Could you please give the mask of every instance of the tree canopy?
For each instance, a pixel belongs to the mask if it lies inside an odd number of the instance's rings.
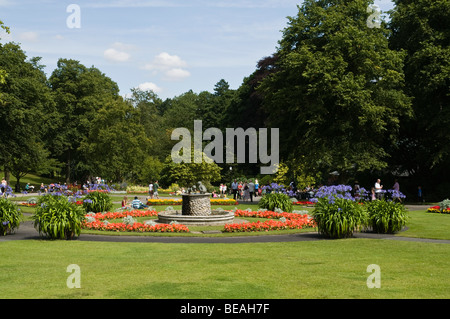
[[[173,163],[169,157],[175,142],[170,139],[175,128],[186,128],[192,135],[195,120],[201,120],[203,129],[217,128],[224,133],[227,128],[279,128],[280,171],[272,176],[258,178],[283,182],[295,181],[299,185],[332,183],[329,173],[337,171],[341,182],[382,175],[391,178],[403,177],[410,186],[427,183],[427,188],[441,196],[450,190],[450,184],[447,180],[450,173],[449,99],[450,59],[449,33],[450,3],[445,0],[394,0],[395,7],[389,14],[390,19],[374,26],[368,23],[370,0],[305,0],[287,21],[275,52],[260,59],[252,73],[245,77],[237,88],[233,89],[225,79],[218,79],[212,91],[195,92],[191,90],[163,101],[155,92],[133,89],[127,98],[120,97],[118,84],[94,66],[88,67],[71,58],[59,58],[56,68],[47,79],[39,57],[27,57],[18,44],[8,43],[0,45],[0,117],[2,121],[0,156],[5,173],[11,172],[19,179],[30,171],[62,176],[67,182],[80,181],[99,175],[112,182],[146,183],[159,179],[162,185],[177,183],[188,186],[196,181],[227,182],[238,176],[258,176],[260,164],[254,163]],[[8,30],[0,20],[0,28]]]

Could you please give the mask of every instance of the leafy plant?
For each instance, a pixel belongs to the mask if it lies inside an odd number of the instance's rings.
[[[344,238],[351,237],[354,231],[366,223],[366,214],[361,204],[358,203],[350,199],[332,196],[328,197],[323,197],[318,199],[312,214],[317,225],[318,232],[324,236],[330,238]]]
[[[88,194],[85,198],[83,202],[83,208],[84,208],[86,212],[94,212],[94,213],[107,211],[111,209],[113,204],[112,205],[112,201],[110,197],[107,193],[99,192],[93,192]]]
[[[0,236],[11,232],[18,228],[22,219],[22,214],[17,206],[9,200],[5,198],[0,198]]]
[[[406,208],[401,203],[392,201],[381,200],[378,200],[367,203],[366,206],[368,217],[368,225],[372,226],[373,231],[379,233],[394,233],[399,231],[405,226],[407,221],[409,217]]]
[[[81,231],[81,224],[85,218],[85,212],[83,208],[70,201],[65,196],[49,195],[51,194],[39,197],[38,205],[32,218],[34,221],[34,227],[41,233],[46,235],[52,239],[72,239],[75,235],[79,235]]]
[[[260,199],[259,203],[259,207],[262,208],[269,209],[267,210],[273,211],[277,208],[282,210],[284,212],[292,212],[293,208],[292,202],[291,201],[288,195],[281,193],[271,193],[265,195]]]
[[[450,200],[448,199],[446,199],[444,200],[439,203],[440,210],[442,213],[445,209],[446,210],[450,208]]]

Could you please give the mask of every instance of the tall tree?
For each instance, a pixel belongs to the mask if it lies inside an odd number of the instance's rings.
[[[370,28],[367,24],[368,15],[367,8],[371,1],[361,0],[350,1],[338,0],[305,0],[297,15],[289,18],[288,26],[284,29],[277,53],[276,71],[264,79],[259,89],[264,98],[264,104],[270,126],[280,128],[280,150],[282,157],[287,158],[291,156],[304,159],[307,169],[327,171],[340,170],[341,178],[348,169],[355,168],[359,171],[384,168],[388,155],[385,150],[386,144],[394,143],[398,135],[400,116],[407,115],[410,111],[410,99],[403,93],[404,77],[402,68],[404,55],[388,48],[388,31],[384,22],[377,28]]]
[[[18,45],[13,43],[8,43],[0,46],[0,69],[5,70],[7,76],[0,85],[0,91],[2,95],[2,100],[0,108],[0,119],[2,126],[0,133],[0,160],[6,171],[10,171],[17,179],[16,191],[19,191],[20,179],[28,173],[40,170],[45,167],[49,168],[48,164],[53,162],[48,160],[48,152],[44,143],[44,138],[48,132],[45,123],[55,111],[54,105],[49,88],[46,83],[46,78],[39,63],[40,58],[33,58],[28,61],[26,55]]]
[[[403,139],[398,149],[396,162],[416,178],[424,180],[429,179],[430,173],[435,177],[434,184],[438,184],[443,176],[448,176],[450,163],[450,134],[448,129],[450,122],[450,34],[449,26],[450,14],[450,2],[446,0],[394,0],[395,7],[391,14],[390,27],[392,34],[389,40],[392,48],[398,50],[403,50],[407,53],[404,68],[407,93],[413,96],[413,103],[414,117],[403,121]]]
[[[144,126],[139,123],[140,117],[138,110],[134,109],[131,104],[125,102],[117,98],[105,103],[103,107],[97,110],[96,116],[92,119],[92,124],[87,135],[82,140],[79,150],[88,161],[84,163],[86,170],[96,173],[109,181],[115,181],[136,180],[140,171],[140,167],[148,156],[150,147],[150,140],[145,133]]]
[[[119,91],[117,84],[95,67],[87,68],[78,61],[67,59],[59,59],[57,67],[53,72],[49,79],[59,113],[57,127],[52,134],[52,153],[60,159],[66,166],[65,174],[67,183],[72,179],[82,178],[91,173],[86,170],[83,164],[87,161],[78,150],[81,141],[83,137],[88,135],[92,121],[99,109],[104,106],[105,102],[118,97]]]

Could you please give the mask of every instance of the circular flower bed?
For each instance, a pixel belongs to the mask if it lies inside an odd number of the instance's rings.
[[[157,224],[153,222],[142,223],[134,221],[133,217],[157,216],[159,214],[154,210],[132,210],[132,211],[98,213],[90,213],[86,215],[86,219],[82,224],[82,229],[122,232],[159,232],[178,233],[189,232],[188,227],[182,224],[173,223],[171,224]],[[222,231],[227,233],[236,232],[270,231],[292,229],[301,229],[307,227],[315,227],[314,220],[307,214],[289,213],[285,212],[259,211],[254,212],[246,210],[238,210],[235,211],[235,217],[256,218],[265,218],[270,220],[242,223],[225,224]],[[107,221],[113,219],[122,219],[122,222],[114,223]]]

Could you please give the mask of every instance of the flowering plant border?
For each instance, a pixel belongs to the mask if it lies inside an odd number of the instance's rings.
[[[292,229],[301,229],[305,227],[316,227],[314,220],[307,214],[290,213],[284,212],[280,213],[272,211],[258,211],[254,212],[245,210],[238,210],[234,211],[236,217],[266,218],[270,219],[263,222],[259,221],[255,222],[226,224],[224,227],[223,232],[243,232],[264,231],[268,231]]]
[[[450,214],[450,208],[442,209],[441,211],[441,208],[438,204],[437,206],[433,206],[428,208],[427,211],[429,213],[437,213],[446,214]]]
[[[106,231],[125,232],[160,232],[173,233],[190,232],[187,226],[180,224],[148,224],[137,222],[132,223],[134,224],[128,224],[123,222],[113,223],[105,221],[107,219],[115,219],[124,218],[129,216],[133,217],[156,216],[158,213],[154,210],[131,210],[133,211],[111,212],[91,214],[87,214],[86,216],[95,219],[92,221],[85,220],[82,224],[83,229]]]
[[[307,201],[297,201],[292,203],[294,205],[315,205],[315,202]]]

